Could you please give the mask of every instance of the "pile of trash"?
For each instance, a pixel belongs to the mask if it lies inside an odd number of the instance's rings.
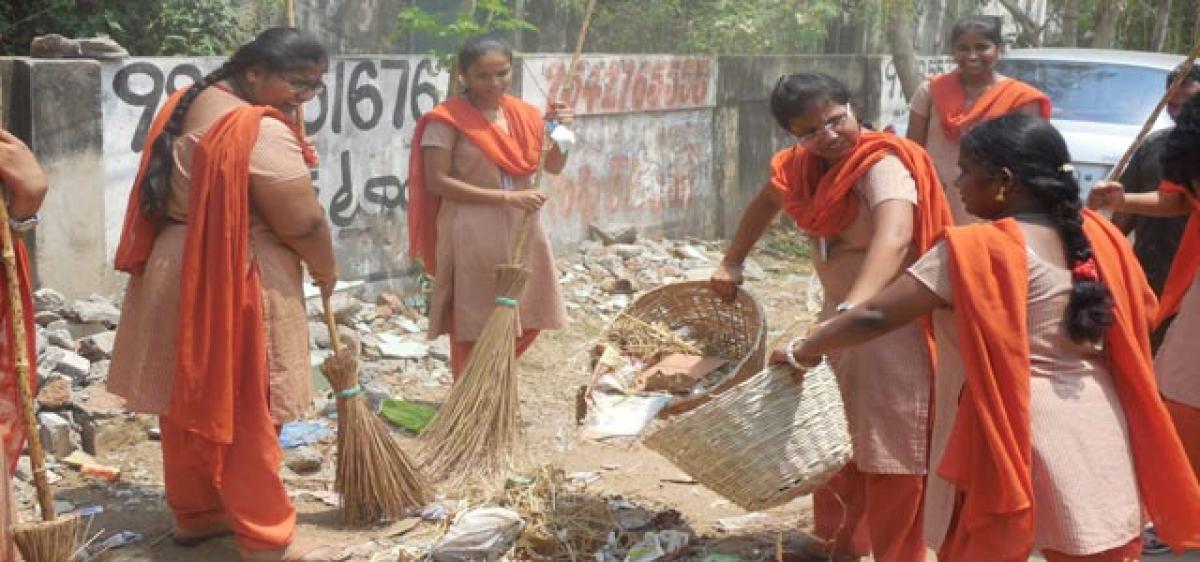
[[[588,489],[589,479],[568,474],[557,467],[541,467],[534,475],[511,477],[502,495],[483,506],[460,512],[445,533],[428,549],[431,559],[442,562],[465,562],[471,560],[495,560],[503,558],[552,562],[586,560],[601,562],[653,562],[679,559],[685,555],[693,536],[678,512],[670,509],[654,509],[617,496],[596,494]]]

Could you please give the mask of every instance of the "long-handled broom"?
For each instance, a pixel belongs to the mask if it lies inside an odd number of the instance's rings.
[[[322,302],[325,319],[334,355],[322,365],[322,372],[328,380],[337,398],[338,421],[335,489],[342,497],[341,519],[351,525],[367,525],[385,518],[401,518],[407,508],[423,506],[430,497],[427,483],[393,437],[381,419],[376,416],[364,400],[358,378],[358,351],[356,347],[348,349],[341,344],[329,298],[322,294]],[[294,2],[285,0],[286,21],[289,27],[295,27]],[[304,125],[302,108],[296,116],[303,131]]]
[[[56,517],[51,488],[46,475],[44,453],[36,421],[32,394],[29,381],[30,368],[24,319],[26,312],[23,307],[16,254],[6,205],[0,202],[0,241],[9,298],[9,309],[14,341],[13,349],[15,370],[21,401],[22,414],[26,425],[31,463],[42,521],[13,525],[14,541],[26,562],[67,562],[74,559],[77,548],[78,518],[74,515],[61,518]]]
[[[431,475],[441,479],[455,473],[462,477],[473,475],[484,477],[499,474],[511,466],[513,447],[519,434],[519,404],[515,352],[517,303],[524,289],[528,273],[524,266],[527,238],[534,216],[533,212],[526,212],[520,225],[511,263],[498,266],[496,270],[496,305],[485,324],[468,360],[461,378],[452,388],[446,401],[421,437],[428,444],[424,457],[424,466]],[[574,76],[596,0],[589,1],[566,78],[562,99],[571,99],[566,93],[573,87]],[[534,183],[535,189],[539,186],[546,156],[551,148],[549,139],[544,139]]]
[[[1146,120],[1138,134],[1117,163],[1110,172],[1107,179],[1111,181],[1118,181],[1133,155],[1141,145],[1151,130],[1167,103],[1189,78],[1190,72],[1200,53],[1200,41],[1193,46],[1193,47],[1186,59],[1178,68],[1179,72],[1167,89],[1160,100]]]

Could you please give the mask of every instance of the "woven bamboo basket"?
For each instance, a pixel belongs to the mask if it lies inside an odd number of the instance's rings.
[[[698,408],[659,424],[644,441],[647,446],[665,457],[698,482],[749,511],[757,511],[781,505],[795,498],[815,491],[847,463],[851,456],[851,443],[843,404],[836,379],[827,362],[807,372],[802,383],[796,381],[789,366],[775,366],[762,371]]]
[[[694,342],[705,355],[720,357],[733,364],[725,378],[700,395],[674,399],[659,415],[664,418],[686,412],[699,406],[762,369],[765,358],[766,319],[761,307],[749,292],[740,288],[733,302],[725,303],[712,289],[707,280],[666,285],[645,293],[628,306],[623,313],[645,322],[664,325],[672,331],[687,329],[687,339]]]

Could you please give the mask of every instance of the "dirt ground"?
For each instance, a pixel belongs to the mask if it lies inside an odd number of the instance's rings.
[[[598,472],[600,478],[588,487],[601,495],[617,494],[638,505],[679,511],[685,527],[695,533],[688,559],[701,560],[711,554],[730,554],[745,561],[774,559],[770,552],[777,538],[796,539],[811,521],[811,503],[806,497],[765,513],[749,526],[731,531],[718,529],[718,520],[747,515],[744,511],[687,478],[668,461],[639,444],[618,447],[577,438],[574,419],[575,391],[587,378],[581,363],[584,346],[601,331],[604,321],[596,311],[581,309],[572,311],[572,323],[567,330],[544,335],[520,363],[522,411],[526,426],[527,470],[550,463],[570,472]],[[138,543],[101,554],[92,560],[206,562],[239,560],[232,538],[215,540],[195,548],[180,548],[170,543],[171,516],[163,502],[160,451],[157,442],[139,440],[99,460],[123,468],[122,482],[111,484],[84,481],[68,470],[56,496],[78,507],[103,506],[105,511],[92,519],[90,532],[105,538],[118,531],[133,531],[144,536]],[[403,545],[430,545],[443,531],[444,524],[412,518],[376,528],[348,529],[338,523],[335,508],[304,492],[328,490],[332,485],[332,444],[322,445],[330,456],[321,474],[301,477],[284,468],[283,472],[299,512],[298,535],[345,547],[355,561],[395,561]],[[774,332],[809,314],[805,304],[809,266],[797,245],[777,238],[753,258],[767,272],[766,279],[746,283],[768,313],[771,343],[780,335]],[[387,381],[396,393],[410,399],[441,402],[448,386],[425,386],[419,381],[395,376]],[[457,498],[462,490],[440,489],[442,497]],[[419,444],[410,437],[401,438],[415,454]]]

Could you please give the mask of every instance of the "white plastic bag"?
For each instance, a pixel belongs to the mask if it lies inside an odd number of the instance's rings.
[[[514,542],[524,527],[525,522],[515,511],[497,507],[485,507],[464,512],[457,517],[454,523],[432,550],[432,559],[437,562],[458,562],[493,561],[498,559],[511,549]]]

